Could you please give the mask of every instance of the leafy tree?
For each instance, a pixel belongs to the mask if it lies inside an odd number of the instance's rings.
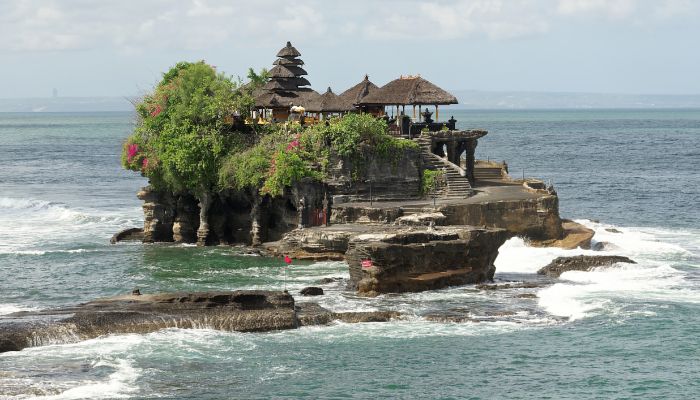
[[[156,188],[190,192],[200,200],[200,230],[204,233],[208,232],[207,215],[212,193],[219,181],[218,175],[223,158],[232,150],[240,146],[242,139],[240,134],[231,131],[230,117],[234,111],[248,106],[248,101],[237,83],[225,75],[216,73],[213,67],[202,62],[181,62],[164,74],[163,78],[152,93],[147,96],[135,107],[140,118],[133,135],[125,143],[122,158],[123,165],[128,169],[139,170],[148,177]]]

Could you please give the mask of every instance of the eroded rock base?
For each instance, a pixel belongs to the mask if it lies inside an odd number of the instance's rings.
[[[148,333],[167,328],[200,329],[214,329],[227,331],[258,332],[292,329],[307,325],[327,324],[335,320],[347,322],[367,322],[386,321],[399,315],[393,312],[334,313],[312,303],[296,305],[292,296],[285,292],[259,291],[234,291],[226,292],[170,293],[147,295],[130,295],[98,300],[70,308],[33,312],[24,312],[7,315],[0,318],[0,352],[18,351],[28,347],[75,342],[109,334]]]

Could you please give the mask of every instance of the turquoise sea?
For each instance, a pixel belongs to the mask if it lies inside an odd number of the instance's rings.
[[[0,354],[0,399],[101,399],[134,398],[192,399],[343,398],[372,399],[693,399],[700,390],[700,110],[453,111],[462,128],[484,128],[491,132],[478,143],[477,158],[508,161],[512,176],[536,176],[554,184],[560,196],[561,216],[575,219],[596,230],[595,241],[610,243],[602,253],[633,257],[639,264],[594,271],[565,273],[559,282],[543,288],[481,291],[470,285],[431,292],[362,299],[337,284],[323,285],[327,293],[317,301],[336,311],[387,309],[405,312],[406,320],[371,324],[342,324],[271,333],[241,333],[171,329],[146,335],[114,335],[72,344],[59,344]],[[142,177],[119,168],[120,143],[132,130],[133,116],[129,113],[0,114],[0,316],[17,311],[71,305],[100,297],[123,294],[138,286],[142,292],[250,288],[279,289],[284,276],[280,260],[241,255],[236,248],[129,244],[109,245],[108,240],[116,230],[142,224],[142,211],[134,193],[146,183]],[[504,244],[496,261],[498,282],[536,280],[534,272],[557,256],[596,253],[592,251],[531,248],[517,237]],[[292,294],[324,277],[348,277],[343,262],[297,263],[289,270]],[[426,314],[455,308],[481,322],[439,323],[422,318]]]

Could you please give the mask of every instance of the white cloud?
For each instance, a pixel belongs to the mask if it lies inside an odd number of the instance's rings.
[[[629,16],[635,11],[638,1],[632,0],[560,0],[557,9],[558,12],[564,15],[587,14],[601,14],[615,18],[624,18]]]
[[[259,0],[252,2],[237,0],[190,0],[186,1],[144,0],[100,1],[78,0],[1,0],[0,5],[0,51],[54,51],[101,48],[111,48],[120,51],[137,52],[155,48],[200,49],[222,45],[228,42],[243,43],[283,43],[288,40],[299,41],[330,41],[338,39],[386,41],[426,39],[431,40],[483,37],[498,40],[545,34],[568,19],[602,19],[620,23],[626,21],[658,23],[698,12],[698,2],[687,0],[406,0],[334,2],[319,0]]]

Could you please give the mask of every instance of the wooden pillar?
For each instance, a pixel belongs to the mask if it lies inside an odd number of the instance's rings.
[[[421,121],[422,113],[422,105],[419,105],[418,115],[419,121]]]
[[[438,122],[439,120],[438,106],[436,103],[435,108],[435,122]]]

